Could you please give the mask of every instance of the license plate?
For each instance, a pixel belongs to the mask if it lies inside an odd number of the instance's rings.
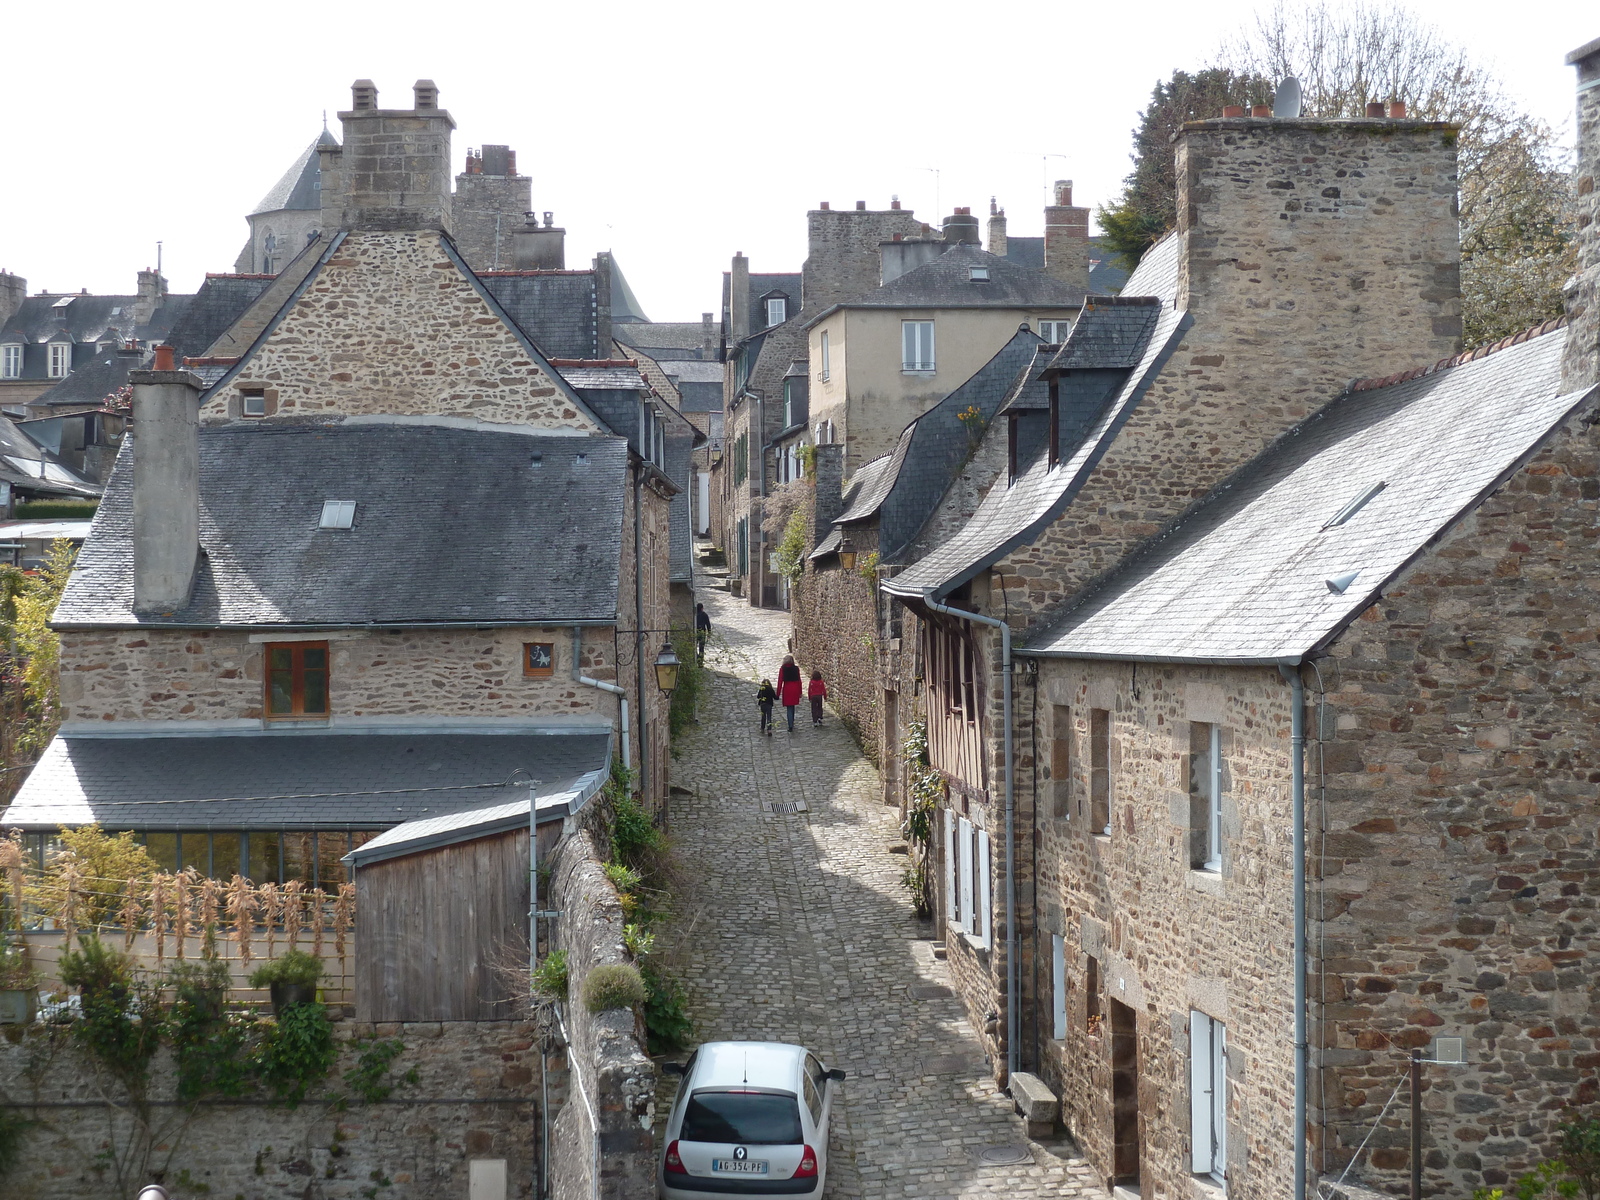
[[[768,1161],[762,1160],[714,1159],[712,1163],[713,1172],[749,1174],[768,1174]]]

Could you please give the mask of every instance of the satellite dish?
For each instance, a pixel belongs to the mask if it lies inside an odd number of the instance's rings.
[[[1280,83],[1276,91],[1272,117],[1282,119],[1292,119],[1300,117],[1302,109],[1302,96],[1300,86],[1296,78],[1291,75],[1284,78]]]

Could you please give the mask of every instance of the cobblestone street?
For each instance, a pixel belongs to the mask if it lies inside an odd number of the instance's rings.
[[[755,609],[719,590],[701,588],[717,637],[707,662],[714,672],[695,728],[673,768],[674,785],[694,793],[673,800],[672,827],[686,880],[677,933],[688,949],[683,969],[698,1040],[763,1039],[803,1043],[849,1074],[833,1117],[827,1196],[838,1198],[1100,1195],[1084,1162],[1062,1147],[1029,1143],[1007,1097],[994,1086],[979,1043],[911,909],[899,877],[909,861],[889,848],[901,840],[895,810],[880,803],[878,774],[833,715],[817,730],[803,704],[792,736],[785,731],[780,708],[773,737],[760,735],[754,693],[760,677],[776,678],[790,628],[788,613]],[[1014,1147],[1021,1162],[986,1166],[983,1151]]]

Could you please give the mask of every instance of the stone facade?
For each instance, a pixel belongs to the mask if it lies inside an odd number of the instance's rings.
[[[483,171],[469,170],[457,175],[455,191],[451,198],[452,232],[456,246],[470,267],[478,272],[514,268],[514,233],[523,224],[532,205],[530,177],[515,174],[513,165],[507,174],[489,174],[490,161],[481,157],[473,161],[483,165]]]
[[[254,1200],[300,1200],[308,1196],[350,1200],[375,1192],[398,1200],[431,1200],[443,1196],[466,1196],[474,1162],[503,1163],[509,1199],[536,1196],[541,1059],[532,1025],[513,1021],[374,1025],[342,1020],[334,1025],[341,1053],[324,1088],[295,1110],[251,1096],[234,1103],[202,1103],[192,1123],[171,1140],[164,1180],[176,1195],[244,1196]],[[40,1123],[24,1132],[20,1162],[5,1182],[10,1200],[81,1200],[85,1196],[114,1194],[115,1182],[104,1166],[109,1117],[92,1069],[54,1026],[37,1025],[15,1040],[0,1041],[0,1079],[4,1079],[4,1102]],[[373,1037],[403,1042],[404,1050],[391,1064],[387,1081],[396,1085],[388,1100],[376,1104],[353,1101],[343,1111],[329,1101],[364,1046]],[[150,1091],[163,1106],[173,1098],[173,1065],[165,1052],[158,1054]],[[552,1108],[564,1099],[568,1084],[559,1055],[546,1063]],[[413,1067],[419,1075],[415,1085],[399,1082]],[[177,1110],[162,1106],[155,1111],[163,1122]],[[114,1121],[119,1138],[126,1136],[126,1120]]]
[[[589,433],[605,432],[577,405],[559,381],[546,373],[441,246],[438,232],[350,232],[310,285],[244,367],[234,383],[275,391],[278,416],[359,415],[444,416]],[[236,396],[218,391],[204,404],[202,419],[226,419]]]
[[[1600,179],[1600,41],[1590,42],[1567,56],[1578,72],[1577,129],[1578,151],[1574,175],[1576,240],[1578,248],[1578,269],[1565,291],[1565,309],[1572,324],[1564,364],[1564,390],[1574,391],[1600,381],[1600,189],[1596,189]]]
[[[823,207],[807,212],[808,256],[802,268],[803,308],[813,316],[829,306],[869,292],[881,285],[880,243],[918,236],[924,228],[910,209],[900,209],[897,205],[889,210],[867,210],[863,204],[852,210]]]
[[[829,691],[829,702],[874,765],[884,762],[884,686],[881,678],[886,650],[879,618],[880,600],[875,578],[863,561],[875,548],[869,537],[857,541],[858,565],[849,571],[841,568],[836,557],[826,566],[807,562],[804,573],[792,588],[794,654],[807,682],[813,669],[821,670]],[[807,545],[814,544],[814,521],[809,521]]]

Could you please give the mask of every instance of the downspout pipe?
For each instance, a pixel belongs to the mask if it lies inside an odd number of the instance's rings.
[[[642,792],[648,787],[648,773],[650,765],[647,735],[648,722],[645,703],[646,685],[644,654],[644,570],[642,530],[642,513],[645,467],[642,461],[635,467],[634,498],[635,602],[636,608],[634,641],[637,675],[637,693],[640,699],[638,716],[640,744],[640,764],[639,787]],[[643,436],[643,428],[641,424],[641,441]],[[641,400],[641,419],[643,414]]]
[[[999,630],[1002,643],[1002,661],[1004,773],[1005,853],[1006,880],[1005,903],[1007,942],[1007,1084],[1019,1069],[1019,1025],[1018,964],[1016,918],[1014,772],[1012,705],[1012,662],[1011,631],[1008,623],[1001,619],[937,603],[931,590],[923,593],[922,600],[931,611],[982,624]]]
[[[631,769],[629,710],[626,690],[614,683],[595,679],[582,675],[579,666],[579,654],[581,631],[575,627],[573,639],[573,677],[577,683],[598,689],[618,697],[620,706],[618,724],[621,754],[625,771]]]
[[[1294,1024],[1294,1177],[1293,1200],[1305,1200],[1307,1181],[1307,1103],[1308,1081],[1306,894],[1305,743],[1305,692],[1298,665],[1290,666],[1279,664],[1279,672],[1291,688],[1291,746],[1293,855],[1293,926]]]

